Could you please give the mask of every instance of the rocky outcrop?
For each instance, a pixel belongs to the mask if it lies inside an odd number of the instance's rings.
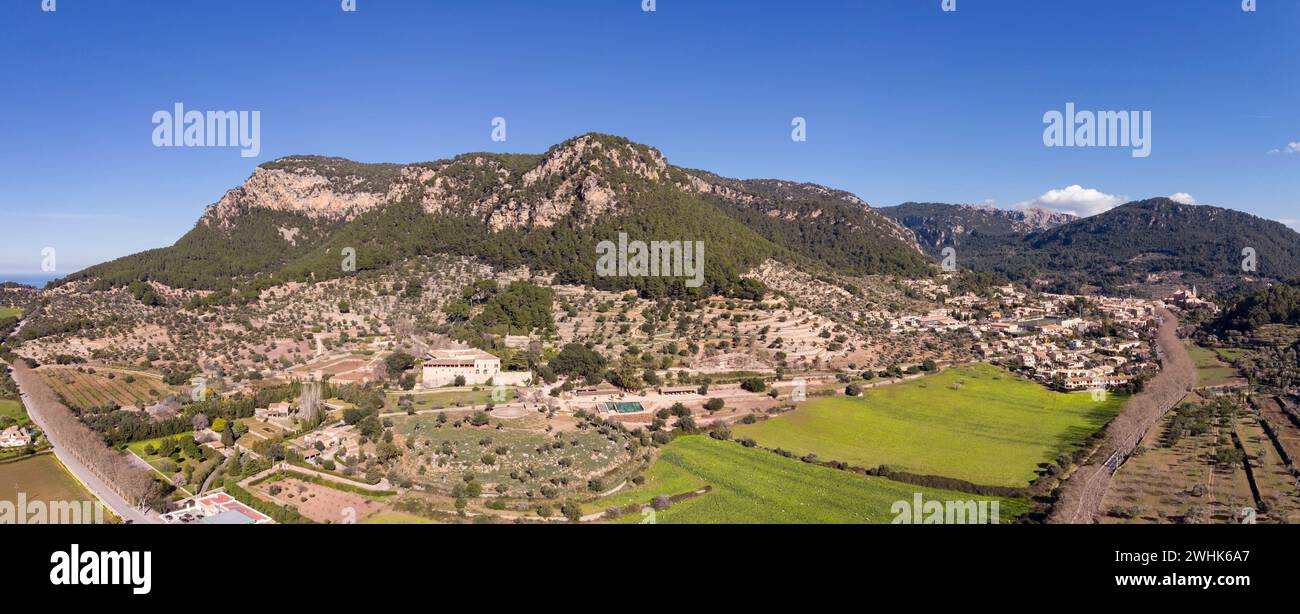
[[[301,214],[313,218],[322,218],[331,220],[351,219],[386,202],[385,195],[358,190],[347,177],[333,178],[304,170],[272,169],[258,167],[244,184],[229,191],[205,212],[204,223],[226,226],[235,217],[251,208],[260,208]]]

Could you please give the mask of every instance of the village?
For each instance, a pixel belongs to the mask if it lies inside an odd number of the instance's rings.
[[[915,380],[950,368],[982,362],[992,364],[1055,391],[1079,393],[1133,393],[1159,369],[1152,340],[1160,307],[1202,306],[1193,288],[1160,300],[1041,293],[1010,285],[952,295],[943,279],[906,281],[923,310],[899,311],[797,307],[792,303],[709,300],[674,329],[631,325],[652,318],[652,305],[620,294],[557,286],[556,330],[549,334],[507,334],[496,338],[493,351],[364,316],[372,304],[353,298],[350,311],[310,322],[293,349],[294,360],[276,359],[253,378],[213,358],[200,360],[202,372],[185,383],[161,388],[134,370],[48,365],[39,370],[65,399],[76,404],[79,385],[117,376],[115,388],[132,380],[171,394],[140,394],[139,400],[114,404],[112,411],[138,415],[142,425],[165,425],[195,417],[194,402],[269,398],[262,392],[293,388],[293,395],[276,394],[236,420],[197,421],[182,436],[202,451],[164,458],[133,443],[128,448],[176,489],[160,521],[179,523],[266,523],[286,520],[258,507],[258,501],[337,523],[339,509],[371,509],[362,517],[404,513],[363,493],[408,493],[422,498],[459,497],[458,474],[479,475],[493,495],[534,498],[555,492],[573,492],[576,485],[625,480],[640,462],[616,441],[685,429],[714,430],[754,424],[795,409],[808,398],[865,396],[878,387]],[[595,379],[529,368],[518,357],[527,353],[545,364],[571,345],[584,345],[609,362]],[[540,474],[535,456],[548,440],[573,437],[580,455]],[[382,400],[366,409],[337,396],[342,390],[368,391]],[[610,375],[631,357],[639,376],[631,386]],[[622,434],[608,441],[580,438],[593,427],[611,428]],[[25,445],[27,431],[10,428],[0,438],[0,445]],[[348,496],[311,482],[324,480],[354,492]],[[226,495],[233,487],[246,494],[237,499]],[[85,409],[103,411],[86,397]],[[383,314],[393,305],[375,301]],[[496,435],[471,435],[489,427]]]

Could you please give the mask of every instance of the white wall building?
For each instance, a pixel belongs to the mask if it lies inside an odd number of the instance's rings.
[[[501,372],[500,359],[479,349],[440,349],[429,351],[424,358],[422,374],[422,383],[427,387],[437,387],[452,384],[458,376],[464,376],[466,385],[477,385],[486,384]]]

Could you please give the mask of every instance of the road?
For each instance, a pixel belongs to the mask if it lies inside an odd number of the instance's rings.
[[[1113,475],[1138,445],[1142,438],[1162,417],[1191,391],[1195,383],[1195,370],[1183,342],[1176,334],[1179,322],[1172,313],[1162,308],[1159,312],[1160,326],[1157,336],[1157,350],[1161,358],[1161,371],[1147,383],[1142,392],[1129,398],[1122,411],[1107,427],[1104,439],[1090,458],[1070,475],[1060,487],[1060,493],[1047,523],[1086,524],[1095,522],[1102,512],[1101,506]]]
[[[160,522],[155,513],[150,510],[143,510],[129,503],[104,482],[67,448],[61,440],[61,436],[47,427],[46,412],[56,410],[45,403],[37,402],[36,399],[47,395],[30,394],[35,386],[47,386],[39,380],[39,375],[30,369],[16,367],[13,371],[13,378],[19,387],[22,400],[31,419],[41,428],[58,459],[89,492],[97,498],[113,513],[125,521],[141,524],[150,524]]]

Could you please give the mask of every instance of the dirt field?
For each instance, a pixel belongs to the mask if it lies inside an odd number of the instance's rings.
[[[258,497],[279,505],[296,508],[299,513],[315,522],[326,523],[348,523],[359,522],[374,515],[391,511],[386,505],[365,496],[290,477],[285,477],[266,481],[252,487]],[[281,490],[276,494],[271,494],[272,486],[278,486]]]
[[[0,500],[15,502],[19,492],[25,493],[27,501],[95,501],[94,497],[75,480],[53,455],[48,454],[18,461],[0,464]]]
[[[1300,462],[1300,427],[1297,427],[1283,411],[1278,399],[1274,397],[1268,397],[1261,400],[1260,405],[1260,414],[1278,429],[1279,441],[1290,457],[1296,462]]]
[[[1198,507],[1208,512],[1211,523],[1230,523],[1243,507],[1254,507],[1255,503],[1244,469],[1240,464],[1225,468],[1215,463],[1213,457],[1218,444],[1219,430],[1214,428],[1204,434],[1183,436],[1172,448],[1161,447],[1160,442],[1172,419],[1171,412],[1143,439],[1144,452],[1129,459],[1114,476],[1102,504],[1102,523],[1180,523],[1191,508]],[[1108,512],[1117,509],[1130,509],[1135,512],[1131,518],[1116,517]]]
[[[167,385],[158,376],[98,367],[86,367],[87,372],[92,368],[96,373],[83,372],[71,367],[43,367],[38,371],[42,378],[74,408],[83,409],[115,403],[120,406],[133,405],[141,407],[154,403],[169,394],[175,393],[177,389]]]
[[[1300,491],[1297,487],[1297,479],[1291,475],[1271,440],[1256,420],[1252,417],[1238,423],[1238,435],[1244,450],[1250,459],[1252,474],[1266,507],[1259,515],[1258,522],[1271,519],[1291,524],[1300,523]]]

